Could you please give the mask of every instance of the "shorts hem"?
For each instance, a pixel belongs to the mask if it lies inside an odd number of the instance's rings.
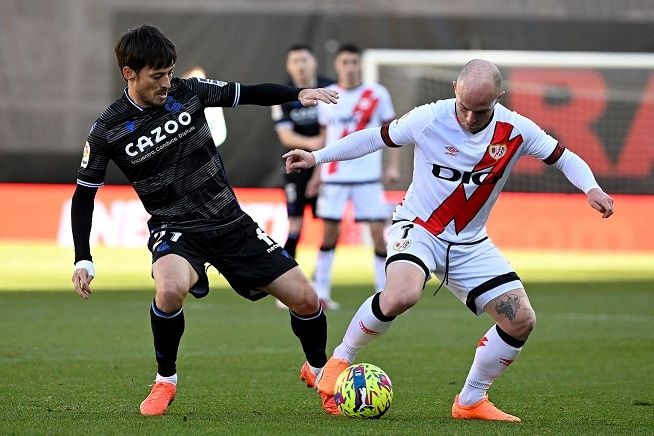
[[[419,268],[425,274],[425,278],[423,288],[431,277],[431,274],[428,268],[422,260],[416,256],[411,254],[405,253],[399,253],[391,256],[386,260],[386,264],[385,268],[387,269],[389,264],[395,262],[404,262],[412,264]]]
[[[293,263],[289,263],[286,267],[279,270],[274,277],[270,278],[262,279],[263,283],[251,286],[244,286],[238,287],[232,286],[232,289],[241,296],[251,301],[257,301],[269,295],[266,291],[258,288],[262,287],[267,286],[275,280],[280,277],[287,272],[299,265],[295,260]]]
[[[484,313],[484,307],[494,299],[508,292],[518,289],[524,289],[524,286],[519,278],[499,285],[496,287],[487,291],[473,299],[472,304],[474,305],[475,311],[466,301],[466,305],[478,316]]]

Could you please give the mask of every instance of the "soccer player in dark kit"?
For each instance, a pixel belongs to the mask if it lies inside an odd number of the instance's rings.
[[[320,135],[320,126],[318,122],[318,112],[316,106],[306,107],[296,100],[281,105],[273,106],[271,112],[278,138],[283,147],[290,150],[297,148],[311,151],[323,148],[324,140]],[[316,195],[310,196],[306,195],[307,184],[313,173],[313,169],[284,174],[284,188],[286,197],[289,226],[289,232],[284,248],[291,256],[296,257],[296,249],[301,233],[305,206],[310,205],[315,213]],[[300,87],[328,87],[333,81],[317,75],[317,63],[311,47],[305,44],[294,44],[287,49],[286,69],[290,79],[289,85]]]
[[[92,127],[85,145],[72,205],[72,229],[75,246],[75,267],[72,279],[75,291],[85,300],[91,295],[90,284],[95,275],[89,243],[95,194],[102,185],[109,160],[113,160],[131,183],[151,218],[148,223],[150,234],[148,247],[152,254],[152,271],[156,293],[150,308],[151,323],[158,371],[151,392],[139,407],[142,415],[162,415],[175,397],[177,380],[176,361],[178,348],[184,329],[183,300],[189,292],[198,299],[209,293],[209,284],[204,265],[209,262],[225,277],[235,291],[247,299],[257,300],[270,293],[289,307],[292,331],[299,339],[307,360],[300,370],[300,378],[310,386],[326,361],[326,319],[315,291],[294,260],[242,210],[226,178],[222,161],[213,143],[204,113],[204,107],[234,107],[240,104],[272,105],[298,100],[305,106],[315,106],[318,102],[335,103],[338,96],[335,92],[322,89],[302,89],[273,84],[245,85],[239,83],[197,78],[183,79],[173,76],[176,59],[176,46],[158,29],[148,24],[126,31],[116,42],[115,51],[118,66],[127,85],[122,96],[105,110]]]

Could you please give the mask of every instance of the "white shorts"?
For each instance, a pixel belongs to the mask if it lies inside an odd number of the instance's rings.
[[[320,218],[329,220],[340,221],[343,217],[346,205],[348,200],[352,200],[354,207],[354,217],[356,221],[386,221],[391,215],[391,210],[385,199],[383,185],[379,182],[371,183],[349,184],[339,184],[325,183],[321,185],[317,203],[316,215]]]
[[[448,256],[447,252],[449,243],[434,236],[419,225],[406,221],[400,221],[390,226],[387,249],[387,265],[392,262],[402,261],[414,264],[426,274],[425,284],[431,277],[433,272],[440,280],[444,279],[447,261],[447,280],[445,286],[476,315],[483,313],[484,306],[495,298],[507,292],[524,287],[515,271],[496,246],[487,238],[480,242],[469,245],[452,244]]]

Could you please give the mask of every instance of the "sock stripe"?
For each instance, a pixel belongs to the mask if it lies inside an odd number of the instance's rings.
[[[526,340],[521,340],[514,337],[505,332],[496,324],[495,326],[498,334],[501,339],[507,344],[515,348],[520,348],[525,344]]]
[[[290,314],[294,317],[301,320],[306,321],[312,320],[318,318],[322,315],[323,311],[322,305],[321,304],[319,311],[313,314],[305,315],[300,315],[289,309]]]
[[[165,312],[159,309],[156,305],[154,301],[151,304],[151,308],[154,314],[159,317],[162,318],[169,319],[174,318],[181,314],[183,310],[182,306],[178,311],[170,313]]]
[[[483,383],[476,381],[468,379],[466,379],[466,384],[473,387],[478,389],[482,389],[485,391],[489,389],[491,385],[491,383]]]

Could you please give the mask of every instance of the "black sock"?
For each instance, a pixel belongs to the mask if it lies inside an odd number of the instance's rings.
[[[155,354],[158,366],[158,374],[162,376],[173,376],[176,372],[176,365],[177,353],[180,341],[184,331],[185,323],[184,316],[182,308],[172,313],[166,313],[157,308],[153,300],[150,310],[151,324],[153,334]]]
[[[294,333],[299,339],[308,362],[312,367],[320,368],[324,366],[327,360],[326,352],[327,330],[327,320],[321,306],[319,312],[309,315],[299,315],[290,310],[291,322],[291,326]]]
[[[292,257],[295,258],[296,256],[296,249],[299,241],[300,235],[299,233],[289,233],[287,239],[287,240],[284,246],[284,250]]]

